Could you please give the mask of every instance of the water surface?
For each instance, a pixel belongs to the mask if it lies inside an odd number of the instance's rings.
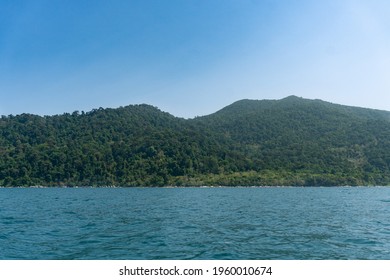
[[[323,188],[270,188],[45,188],[26,188],[0,189],[0,259],[390,259],[390,188],[380,187],[349,188],[345,187]]]

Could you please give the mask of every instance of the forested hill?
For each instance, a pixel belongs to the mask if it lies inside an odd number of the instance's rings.
[[[303,185],[307,186],[356,185],[390,185],[390,112],[338,105],[318,100],[310,100],[291,96],[281,100],[242,100],[234,103],[213,114],[188,120],[175,117],[149,105],[136,105],[112,109],[100,109],[87,112],[42,117],[28,114],[14,116],[3,116],[0,120],[0,186],[100,186],[229,185]]]

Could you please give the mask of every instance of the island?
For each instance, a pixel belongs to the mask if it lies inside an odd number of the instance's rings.
[[[133,105],[117,108],[95,109],[89,112],[76,112],[50,116],[26,114],[2,116],[0,120],[0,187],[30,186],[157,186],[329,186],[390,185],[390,112],[335,104],[319,100],[306,99],[295,96],[290,96],[280,100],[240,100],[212,114],[190,119],[179,118],[150,105]]]

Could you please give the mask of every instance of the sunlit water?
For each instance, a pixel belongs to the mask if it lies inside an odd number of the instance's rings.
[[[390,188],[380,187],[349,188],[345,187],[325,188],[271,188],[114,188],[26,188],[0,189],[0,259],[390,259]]]

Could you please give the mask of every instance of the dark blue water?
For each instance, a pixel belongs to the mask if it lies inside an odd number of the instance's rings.
[[[339,187],[333,188],[113,188],[50,188],[46,189],[26,188],[0,189],[0,259],[390,259],[390,188],[355,188]]]

